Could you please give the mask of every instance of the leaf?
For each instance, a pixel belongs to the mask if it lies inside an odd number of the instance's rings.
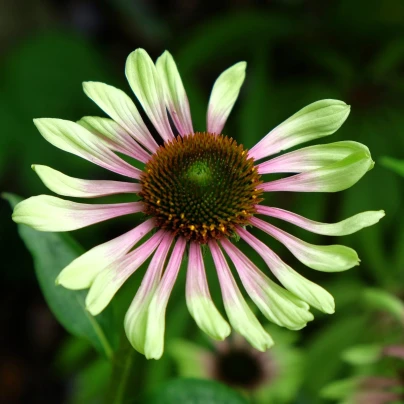
[[[385,290],[376,288],[367,288],[363,290],[361,298],[366,307],[371,309],[389,313],[391,315],[398,321],[404,325],[404,302],[394,295]]]
[[[353,312],[350,316],[344,316],[330,320],[327,327],[325,327],[314,336],[306,348],[306,363],[307,367],[310,371],[305,382],[307,390],[316,398],[320,389],[337,377],[337,376],[345,364],[341,360],[341,355],[344,351],[357,342],[359,337],[363,334],[363,330],[366,329],[366,317]]]
[[[205,380],[193,379],[185,379],[180,379],[172,380],[164,384],[153,393],[145,402],[152,404],[167,404],[178,403],[197,404],[201,403],[218,404],[247,404],[248,402],[245,398],[235,391],[224,385],[217,382]]]
[[[52,233],[36,231],[25,225],[18,225],[18,232],[33,257],[36,274],[42,292],[52,312],[65,329],[73,335],[88,339],[97,350],[108,358],[112,357],[113,352],[118,340],[118,335],[113,323],[112,309],[108,308],[95,318],[85,309],[85,301],[86,291],[73,291],[55,285],[55,280],[60,271],[74,259],[83,253],[82,249],[72,237],[65,233]],[[13,208],[22,198],[12,194],[2,194]]]
[[[404,177],[404,160],[397,159],[390,157],[385,156],[387,157],[382,157],[380,161],[381,165],[393,171],[403,177]]]

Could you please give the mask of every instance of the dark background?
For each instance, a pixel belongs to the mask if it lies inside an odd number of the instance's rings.
[[[340,194],[316,195],[275,195],[270,203],[320,221],[337,221],[364,210],[386,209],[387,216],[378,226],[337,241],[354,247],[362,258],[361,266],[343,274],[323,274],[303,269],[293,261],[294,266],[306,276],[326,287],[336,295],[337,314],[332,317],[320,317],[303,332],[302,346],[313,360],[312,377],[305,386],[308,398],[325,383],[315,360],[322,352],[316,339],[335,321],[348,321],[355,316],[355,300],[363,287],[378,286],[402,296],[404,253],[404,225],[402,219],[403,179],[382,165],[384,155],[403,159],[404,135],[404,2],[400,0],[354,0],[326,1],[318,0],[218,1],[213,4],[199,0],[155,1],[80,1],[0,0],[0,190],[15,193],[25,197],[48,192],[29,166],[34,163],[49,165],[69,175],[81,178],[109,178],[103,170],[51,146],[36,131],[31,119],[38,117],[55,117],[76,120],[85,115],[102,115],[82,91],[81,83],[87,80],[102,81],[131,92],[124,76],[124,66],[127,55],[137,47],[144,47],[154,60],[167,48],[175,58],[189,96],[195,128],[203,130],[207,102],[212,84],[220,72],[238,60],[248,61],[247,78],[238,101],[226,126],[226,132],[250,148],[272,128],[310,102],[325,98],[341,99],[352,106],[351,116],[337,134],[325,141],[352,140],[366,143],[377,165],[355,187]],[[69,376],[61,349],[68,337],[47,308],[36,281],[31,258],[18,236],[9,205],[0,200],[0,316],[2,320],[0,346],[0,389],[6,403],[25,403],[64,402],[69,396]],[[87,248],[120,233],[128,225],[124,219],[74,232],[74,236]],[[337,364],[331,376],[340,377],[347,369]],[[307,242],[326,242],[321,236],[305,235]]]

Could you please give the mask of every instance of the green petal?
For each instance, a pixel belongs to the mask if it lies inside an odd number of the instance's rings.
[[[231,334],[231,329],[228,323],[224,319],[216,307],[212,299],[201,296],[192,296],[187,299],[187,307],[192,317],[193,317],[199,328],[212,338],[216,340],[223,340]]]
[[[140,191],[139,186],[134,183],[104,180],[85,180],[71,177],[49,167],[41,165],[32,165],[33,170],[36,172],[46,186],[52,191],[60,195],[73,197],[90,198],[121,193],[136,193]]]
[[[161,80],[163,87],[167,106],[171,116],[178,130],[181,135],[187,135],[193,133],[193,130],[191,116],[188,99],[178,70],[172,55],[166,50],[157,60],[156,65],[157,71]]]
[[[117,173],[137,179],[140,178],[140,171],[123,160],[111,151],[107,146],[104,141],[77,123],[66,120],[50,118],[43,118],[39,119],[35,119],[34,123],[43,137],[49,142],[60,149],[76,155],[88,160],[100,166]]]
[[[207,117],[207,128],[208,132],[218,134],[222,133],[223,128],[228,117],[238,97],[240,90],[245,78],[246,62],[239,62],[227,69],[219,76],[214,84],[209,101]]]
[[[339,161],[321,168],[295,175],[270,182],[265,183],[260,186],[265,192],[283,191],[292,192],[336,192],[344,190],[352,186],[360,179],[373,167],[374,163],[371,158],[370,154],[365,150],[360,152],[356,152]]]
[[[129,96],[121,90],[106,84],[98,82],[84,82],[83,87],[85,94],[91,99],[106,113],[115,121],[124,128],[140,143],[153,152],[157,149],[157,145],[142,119],[135,105]]]
[[[45,195],[40,195],[26,199],[15,206],[12,218],[17,223],[25,224],[39,231],[69,231],[78,229],[116,217],[139,212],[144,208],[141,202],[134,202],[118,204],[83,204],[65,200],[56,197]]]
[[[126,76],[132,89],[145,111],[147,115],[157,130],[165,141],[171,140],[174,136],[171,129],[166,112],[164,90],[155,66],[150,57],[144,49],[137,49],[128,56],[126,63]]]
[[[216,267],[226,312],[232,327],[240,334],[249,341],[251,345],[259,351],[264,352],[274,344],[271,336],[267,333],[251,310],[241,293],[227,263],[221,251],[215,242],[210,242],[209,245]]]
[[[342,141],[333,143],[311,146],[284,154],[264,162],[258,165],[258,171],[260,174],[277,173],[295,173],[306,172],[321,168],[337,162],[355,153],[362,151],[370,155],[369,149],[364,145],[360,143],[352,141]]]
[[[360,213],[353,216],[342,221],[332,224],[317,222],[291,212],[282,209],[262,206],[257,206],[257,213],[268,216],[275,217],[293,224],[305,229],[313,233],[331,236],[342,236],[354,233],[362,229],[373,225],[380,221],[385,215],[384,210],[376,211],[369,211]]]
[[[305,278],[288,266],[285,263],[282,268],[279,268],[276,272],[276,276],[283,286],[295,295],[312,306],[323,312],[330,314],[334,313],[335,309],[335,305],[334,300],[331,294],[321,287]]]
[[[272,155],[304,142],[330,135],[339,129],[349,115],[350,107],[342,101],[330,99],[325,99],[308,105],[299,111],[274,129],[249,151],[249,155],[256,160]]]
[[[107,145],[112,149],[134,158],[144,163],[150,159],[150,154],[143,149],[130,135],[123,127],[111,119],[91,116],[85,116],[78,121],[77,123],[98,136],[105,139]]]

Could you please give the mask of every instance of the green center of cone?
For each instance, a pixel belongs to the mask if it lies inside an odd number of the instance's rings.
[[[207,186],[211,183],[212,179],[212,174],[210,169],[208,165],[205,161],[197,161],[188,168],[187,173],[187,178],[196,185],[203,187]]]

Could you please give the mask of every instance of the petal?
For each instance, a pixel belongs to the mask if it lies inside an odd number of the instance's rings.
[[[150,158],[150,154],[141,147],[130,135],[124,128],[111,119],[98,117],[87,116],[80,119],[77,123],[98,136],[103,138],[109,147],[116,151],[120,152],[140,161],[146,163]]]
[[[303,277],[282,261],[270,248],[244,229],[240,227],[237,230],[237,234],[255,250],[264,260],[276,278],[280,281],[283,286],[295,295],[312,306],[326,313],[332,314],[335,309],[335,305],[333,297],[325,290],[319,286]]]
[[[122,182],[106,180],[85,180],[71,177],[49,167],[41,165],[32,165],[32,169],[36,172],[45,185],[52,191],[60,195],[72,197],[90,198],[123,193],[138,193],[141,189],[141,185],[137,183]]]
[[[224,126],[229,115],[238,97],[240,90],[245,78],[246,62],[239,62],[227,69],[219,76],[214,84],[209,101],[207,117],[207,131],[211,133],[221,134]]]
[[[164,91],[167,108],[178,131],[182,135],[188,135],[193,133],[193,129],[189,103],[181,78],[174,60],[171,54],[167,50],[157,59],[156,66]]]
[[[155,252],[140,286],[125,316],[124,324],[127,337],[134,349],[144,354],[147,323],[147,310],[153,297],[161,278],[167,255],[174,238],[171,233],[166,232],[161,243]]]
[[[264,352],[273,345],[273,341],[269,334],[265,331],[249,307],[242,295],[224,257],[222,252],[215,241],[209,241],[209,247],[213,257],[217,272],[222,293],[225,309],[231,324],[234,329],[248,340],[253,347],[260,351]]]
[[[297,259],[310,268],[327,272],[335,272],[347,270],[359,264],[359,259],[356,252],[352,249],[345,246],[339,245],[320,246],[307,243],[272,225],[253,216],[250,220],[251,224],[270,235],[285,245]]]
[[[150,303],[147,315],[147,324],[144,353],[147,359],[158,359],[162,356],[164,348],[165,314],[168,301],[179,271],[187,242],[183,237],[179,237],[175,245],[168,264],[160,283]]]
[[[200,329],[201,329],[212,338],[218,340],[224,340],[231,332],[229,324],[225,321],[215,305],[211,297],[208,286],[203,259],[199,244],[192,242],[190,245],[188,262],[186,288],[186,299],[188,310]]]
[[[336,192],[344,190],[352,186],[368,171],[373,167],[373,162],[369,153],[364,151],[354,153],[340,161],[331,164],[321,168],[262,184],[258,187],[267,192],[281,191],[296,192]]]
[[[164,92],[163,87],[154,64],[150,57],[144,49],[137,49],[128,56],[126,63],[125,74],[132,89],[149,118],[165,142],[174,138],[166,112]]]
[[[280,173],[295,173],[306,172],[321,168],[339,161],[354,153],[362,151],[366,152],[370,155],[369,149],[363,144],[351,141],[344,141],[327,144],[311,146],[290,152],[262,163],[257,166],[259,174]]]
[[[337,131],[347,118],[350,111],[350,106],[339,100],[325,99],[310,104],[299,111],[270,132],[249,151],[249,156],[257,160],[261,159],[292,147],[298,144],[329,135]]]
[[[234,264],[242,282],[246,290],[251,298],[268,320],[272,321],[276,324],[293,330],[297,330],[306,326],[307,322],[313,320],[313,316],[309,311],[309,306],[304,302],[266,277],[249,259],[227,239],[220,242]]]
[[[274,217],[286,221],[309,231],[313,233],[331,236],[342,236],[354,233],[366,227],[372,226],[385,216],[385,212],[383,210],[377,211],[369,211],[360,213],[337,223],[330,224],[313,221],[304,217],[289,211],[277,208],[269,207],[261,205],[257,205],[256,208],[258,214]]]
[[[74,260],[66,267],[61,271],[56,280],[56,284],[61,285],[69,289],[84,289],[89,288],[97,275],[104,269],[126,254],[133,246],[155,227],[153,219],[149,219],[128,232],[107,242],[93,248]]]
[[[121,90],[106,84],[98,82],[84,82],[83,87],[85,94],[91,99],[107,114],[122,127],[128,131],[133,138],[145,147],[152,152],[155,152],[158,146],[143,121],[135,105],[128,95]]]
[[[15,206],[12,218],[17,223],[25,224],[39,231],[49,231],[53,232],[74,230],[116,217],[143,211],[143,202],[135,202],[115,204],[85,204],[68,201],[56,197],[45,195],[40,195],[26,199]]]
[[[99,314],[109,303],[115,294],[124,283],[147,259],[155,250],[160,243],[164,235],[164,231],[160,230],[144,243],[140,246],[125,256],[120,259],[115,261],[99,273],[92,284],[86,299],[86,309],[93,315]]]
[[[41,119],[35,119],[34,122],[39,131],[46,140],[55,146],[63,150],[81,157],[109,170],[128,177],[140,179],[141,171],[127,163],[112,152],[105,144],[102,140],[81,126],[74,122],[59,119],[49,118],[43,118]]]

